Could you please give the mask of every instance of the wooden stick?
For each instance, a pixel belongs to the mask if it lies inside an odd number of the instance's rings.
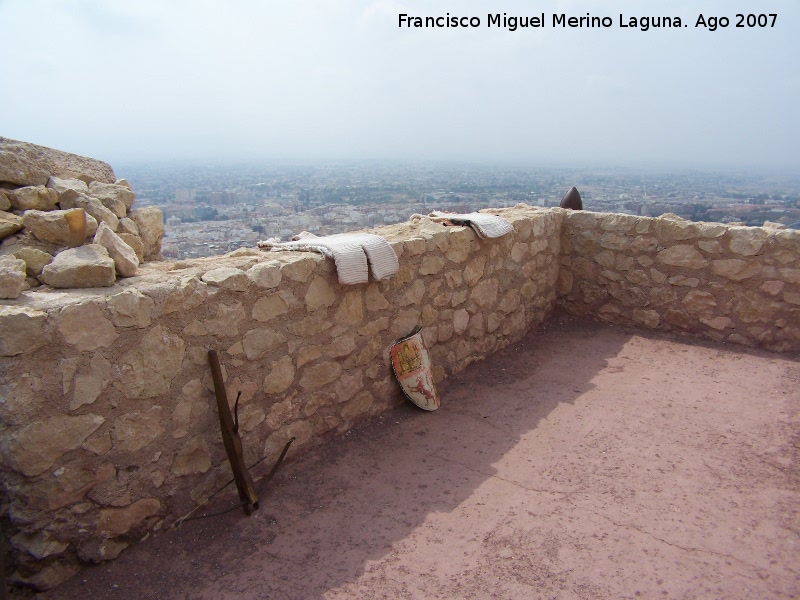
[[[241,440],[235,428],[228,401],[218,357],[216,350],[210,348],[208,355],[214,385],[223,441],[240,498],[243,503],[244,512],[249,516],[253,509],[258,509],[258,500],[252,480],[244,461]]]

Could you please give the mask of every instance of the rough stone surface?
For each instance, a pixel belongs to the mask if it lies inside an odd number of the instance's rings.
[[[569,313],[595,316],[615,324],[688,333],[727,343],[746,344],[788,353],[800,351],[800,271],[797,260],[800,235],[772,229],[756,254],[739,254],[727,225],[656,224],[654,219],[585,212],[575,217],[559,209],[521,207],[496,211],[512,220],[514,231],[504,238],[477,241],[472,231],[419,220],[380,229],[400,255],[400,272],[391,280],[356,286],[338,285],[333,261],[312,253],[244,250],[221,257],[141,266],[135,277],[120,280],[112,288],[69,292],[44,286],[24,292],[19,299],[0,301],[0,347],[4,356],[0,379],[0,445],[4,444],[0,473],[11,491],[8,513],[13,533],[38,531],[39,522],[61,543],[70,543],[58,560],[101,560],[120,547],[101,548],[108,538],[127,543],[151,534],[187,511],[185,501],[201,501],[227,480],[207,356],[209,347],[218,349],[230,404],[241,391],[239,414],[249,464],[265,455],[275,459],[289,438],[297,437],[290,452],[298,453],[342,434],[367,417],[393,407],[401,399],[389,367],[389,348],[398,338],[422,326],[438,383],[518,339],[544,322],[557,306]],[[7,444],[29,426],[57,416],[81,417],[89,413],[106,420],[75,449],[65,451],[41,474],[29,479],[5,458],[19,449]],[[120,539],[96,528],[102,510],[107,522],[144,497],[161,503],[157,513],[135,522]],[[247,287],[225,287],[226,277],[207,283],[200,278],[218,269],[230,269]],[[24,231],[3,242],[2,253],[15,252],[34,237]],[[26,569],[48,569],[56,554],[39,559],[26,554]],[[16,569],[19,550],[11,558]]]
[[[43,268],[40,278],[42,282],[57,288],[82,288],[105,287],[113,285],[116,280],[115,264],[105,247],[95,244],[91,244],[63,251],[55,257],[53,261]]]
[[[130,210],[134,202],[134,194],[130,187],[113,183],[106,183],[94,181],[89,184],[89,194],[98,199],[105,204],[114,204],[121,203],[123,206],[122,214],[116,214],[120,218],[124,217],[127,211]]]
[[[144,262],[144,245],[142,239],[138,235],[129,233],[122,232],[117,234],[121,239],[132,248],[140,264]]]
[[[26,211],[23,216],[23,226],[41,241],[61,246],[74,247],[82,244],[86,236],[85,211],[79,207],[74,209],[49,211],[31,210]],[[83,226],[75,225],[76,219],[82,220]]]
[[[13,299],[18,297],[23,291],[26,281],[26,265],[25,261],[15,258],[7,256],[0,256],[0,299]]]
[[[113,231],[118,230],[120,220],[117,215],[107,208],[99,200],[80,194],[68,200],[61,200],[60,205],[61,209],[81,208],[89,215],[93,217],[98,223],[103,222]]]
[[[233,267],[222,267],[206,272],[201,278],[202,281],[212,286],[235,291],[245,291],[250,284],[250,280],[245,272]]]
[[[114,262],[116,272],[123,277],[130,277],[136,274],[139,264],[139,260],[134,250],[108,226],[105,222],[101,222],[95,235],[94,239],[94,243],[103,246],[107,250],[110,257]]]
[[[23,226],[23,218],[11,213],[0,210],[0,240],[1,240],[19,231]]]
[[[74,178],[67,178],[49,177],[46,187],[54,190],[60,196],[64,195],[66,192],[71,191],[77,194],[88,194],[89,188],[86,182],[82,180]]]
[[[185,344],[181,338],[171,333],[160,324],[146,333],[137,347],[125,355],[121,360],[122,390],[127,398],[152,398],[168,392],[171,382],[179,373],[184,354]]]
[[[160,258],[161,244],[164,232],[163,215],[160,209],[155,206],[134,209],[130,211],[129,216],[137,225],[144,247],[144,258],[147,260],[156,260]]]
[[[603,230],[616,220],[602,213],[585,213],[579,218],[568,215],[562,238],[563,245],[571,250],[559,276],[562,307],[575,314],[586,315],[596,311],[607,321],[701,334],[712,340],[763,346],[773,350],[800,349],[800,339],[785,325],[800,318],[792,294],[800,294],[800,279],[791,264],[800,253],[800,241],[793,234],[775,229],[688,222],[669,215],[641,222],[652,222],[650,230],[659,236],[648,243],[633,229],[614,241],[615,248],[601,251],[591,241],[604,239]],[[643,272],[631,266],[636,264],[651,268]],[[724,338],[721,332],[736,331]],[[604,267],[598,274],[595,264]]]
[[[112,183],[116,180],[112,169],[108,164],[101,161],[29,143],[0,137],[0,182],[7,182],[22,186],[46,185],[50,176],[61,178],[77,178],[85,180],[94,180]]]
[[[91,301],[87,301],[77,304],[68,305],[62,309],[59,322],[59,331],[68,345],[74,346],[76,350],[83,352],[109,347],[116,341],[118,334],[113,324],[103,314],[96,303]]]
[[[0,356],[12,356],[31,353],[45,345],[48,341],[43,331],[47,313],[43,311],[24,306],[6,306],[0,305],[0,343]]]
[[[28,210],[50,211],[55,209],[59,199],[59,195],[55,190],[47,188],[44,186],[29,186],[16,189],[10,195],[10,202],[13,209],[25,211]]]
[[[18,250],[13,253],[15,257],[24,261],[26,273],[31,276],[36,277],[40,275],[43,268],[52,261],[53,257],[51,254],[35,248],[26,247]]]
[[[47,471],[55,462],[65,454],[79,448],[84,441],[106,421],[103,417],[93,414],[77,416],[58,415],[41,422],[34,423],[11,435],[2,445],[2,451],[5,459],[17,470],[27,476],[32,477]]]
[[[117,508],[101,510],[98,521],[97,527],[98,531],[113,536],[118,536],[126,534],[136,525],[140,523],[145,519],[157,514],[161,507],[160,501],[154,498],[144,498],[124,508]]]

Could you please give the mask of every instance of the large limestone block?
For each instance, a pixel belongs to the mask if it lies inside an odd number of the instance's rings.
[[[131,218],[127,217],[119,218],[119,226],[117,230],[116,228],[117,233],[127,233],[132,234],[138,237],[140,234],[139,229],[135,222]]]
[[[653,231],[660,240],[665,241],[677,241],[690,239],[700,237],[701,233],[701,228],[697,223],[685,220],[671,213],[667,213],[654,220],[652,224]]]
[[[151,398],[168,392],[173,379],[179,374],[184,355],[185,345],[181,338],[159,325],[147,332],[137,347],[121,359],[121,388],[127,398]]]
[[[104,222],[115,232],[119,227],[119,219],[116,214],[106,207],[98,200],[98,199],[80,194],[68,199],[62,199],[59,205],[62,209],[79,208],[83,208],[87,214],[92,216],[99,222]]]
[[[69,452],[80,447],[88,437],[106,421],[102,416],[90,414],[73,417],[64,415],[59,415],[42,422],[36,422],[10,435],[3,445],[3,453],[8,463],[15,470],[31,477],[44,473],[60,458]]]
[[[246,291],[250,284],[250,280],[245,272],[234,267],[220,267],[206,272],[201,278],[202,281],[214,287],[218,287],[235,291]]]
[[[118,327],[128,327],[143,328],[150,325],[155,303],[152,298],[143,294],[136,289],[130,289],[110,297],[107,303],[109,311],[111,314],[112,322]]]
[[[758,254],[769,236],[770,232],[762,228],[752,227],[729,227],[729,233],[731,237],[729,245],[731,251],[737,254],[747,256],[752,256]]]
[[[160,257],[161,245],[164,232],[163,214],[159,208],[154,206],[140,208],[130,211],[129,217],[134,221],[139,229],[140,236],[144,245],[144,256],[146,260],[156,260]]]
[[[53,260],[53,256],[46,252],[35,248],[25,247],[18,250],[13,253],[15,257],[25,262],[26,273],[33,277],[38,277],[44,267]]]
[[[712,267],[715,274],[719,275],[738,282],[758,275],[762,271],[762,267],[757,261],[747,261],[736,259],[728,259],[726,260],[716,260],[712,261]]]
[[[0,256],[0,299],[13,299],[19,297],[23,290],[26,279],[26,265],[25,261],[9,256]]]
[[[708,261],[693,245],[677,245],[658,252],[656,258],[657,262],[668,265],[696,270],[701,269],[708,265]]]
[[[89,195],[99,199],[103,204],[107,206],[111,205],[116,207],[120,204],[125,207],[121,214],[117,214],[121,218],[123,218],[134,202],[134,194],[130,187],[113,183],[105,183],[94,181],[89,184]]]
[[[128,452],[135,452],[145,447],[165,432],[163,410],[161,406],[154,406],[146,411],[136,411],[119,416],[114,423],[113,432],[115,448]]]
[[[103,357],[101,353],[96,353],[90,362],[89,370],[79,374],[75,377],[73,398],[70,404],[70,410],[75,410],[81,406],[94,403],[110,380],[112,372],[112,366],[108,360]]]
[[[492,278],[492,279],[482,281],[472,290],[471,297],[477,304],[483,308],[489,307],[495,304],[496,302],[499,290],[499,283],[497,279]]]
[[[61,554],[67,548],[69,544],[53,538],[49,532],[45,531],[39,531],[31,533],[20,532],[9,540],[12,546],[19,551],[24,552],[40,560],[50,556]]]
[[[290,356],[286,355],[275,363],[269,373],[264,380],[264,391],[268,394],[279,394],[284,392],[294,383],[295,370]]]
[[[305,302],[308,311],[313,311],[330,306],[336,301],[336,293],[333,287],[321,276],[316,276],[312,281],[305,296]]]
[[[257,328],[246,332],[243,339],[243,347],[245,354],[249,360],[258,360],[267,353],[275,349],[285,342],[285,337],[280,333],[268,328]]]
[[[253,266],[247,271],[247,275],[253,283],[259,287],[269,289],[276,287],[280,284],[282,277],[279,261],[269,261],[264,263],[259,263]]]
[[[42,241],[60,246],[76,247],[84,243],[86,236],[86,213],[81,207],[72,209],[47,211],[29,210],[24,213],[23,220],[23,226],[29,230],[35,237]]]
[[[218,305],[215,317],[202,321],[196,320],[189,324],[183,331],[185,334],[196,336],[211,335],[223,337],[233,337],[239,335],[239,325],[245,318],[245,314],[244,309],[241,303],[235,303],[231,305],[222,304]]]
[[[64,179],[56,177],[49,177],[46,187],[55,190],[60,197],[64,194],[69,191],[75,192],[77,194],[88,194],[89,190],[87,183],[79,179],[72,178],[70,179]]]
[[[123,535],[127,533],[135,526],[143,522],[144,520],[157,514],[161,507],[160,500],[153,498],[144,498],[124,508],[112,508],[100,510],[97,527],[98,531],[113,537]]]
[[[0,239],[3,239],[19,231],[23,226],[23,218],[8,212],[0,211]]]
[[[298,384],[306,391],[314,391],[338,379],[342,371],[341,365],[337,362],[330,361],[311,366],[306,368]]]
[[[713,315],[713,311],[716,309],[717,305],[716,299],[711,293],[698,290],[693,290],[688,292],[682,301],[682,304],[689,313],[702,316],[708,319]]]
[[[177,476],[181,476],[205,473],[211,468],[211,456],[206,441],[201,438],[195,438],[188,443],[178,452],[173,461],[171,469],[173,475]]]
[[[104,315],[96,303],[91,301],[81,302],[82,303],[68,305],[62,309],[59,321],[59,331],[67,343],[82,352],[95,350],[110,347],[118,337],[114,326]]]
[[[274,294],[262,297],[257,300],[252,309],[252,318],[260,322],[266,322],[280,315],[287,313],[289,309],[287,304],[279,294]]]
[[[88,181],[94,180],[103,182],[112,183],[116,181],[112,168],[105,162],[21,141],[0,137],[0,182],[7,182],[22,186],[45,185],[50,176],[61,178],[76,178]]]
[[[57,192],[44,186],[28,186],[14,190],[10,195],[10,200],[12,207],[17,210],[34,210],[49,211],[55,209],[59,197]]]
[[[144,245],[141,238],[137,235],[123,232],[118,234],[121,239],[133,249],[140,264],[144,262]]]
[[[14,356],[20,354],[33,352],[46,344],[47,340],[44,331],[44,325],[47,318],[47,313],[24,306],[0,306],[0,352],[1,356]]]
[[[91,244],[67,250],[57,255],[51,263],[43,268],[40,278],[42,282],[57,288],[78,288],[107,287],[113,285],[116,279],[115,272],[115,264],[104,247],[96,244]]]
[[[105,222],[101,222],[94,238],[94,243],[103,246],[108,252],[114,263],[116,271],[121,277],[132,277],[136,272],[139,265],[139,261],[134,250],[113,231]]]

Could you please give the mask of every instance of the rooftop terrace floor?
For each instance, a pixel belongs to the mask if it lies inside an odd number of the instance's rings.
[[[239,511],[211,519],[190,522],[123,553],[116,562],[88,569],[42,598],[192,598],[324,599],[425,598],[796,598],[800,596],[800,366],[796,358],[632,331],[565,317],[441,384],[442,407],[432,414],[405,405],[284,466],[261,499],[261,509],[248,518]],[[213,511],[236,501],[231,491],[209,508]]]

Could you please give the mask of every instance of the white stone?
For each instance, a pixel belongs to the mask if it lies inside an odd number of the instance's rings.
[[[15,189],[10,196],[11,205],[14,209],[26,211],[26,210],[51,211],[56,207],[59,197],[57,191],[41,186],[29,186]]]
[[[336,293],[332,286],[321,276],[316,276],[312,281],[305,296],[305,302],[308,311],[313,311],[330,306],[336,301]]]
[[[101,203],[98,199],[83,195],[79,195],[68,200],[62,200],[60,204],[62,209],[82,208],[87,214],[91,216],[98,222],[104,222],[115,232],[119,227],[119,218],[110,210]]]
[[[253,266],[247,271],[247,275],[253,283],[259,287],[269,289],[277,287],[280,283],[282,279],[282,275],[279,261],[269,261],[264,263],[259,263]]]
[[[43,268],[40,278],[42,282],[57,288],[76,288],[107,287],[113,285],[116,280],[114,260],[108,256],[108,252],[105,248],[96,244],[90,244],[85,246],[66,250],[58,254],[53,261]]]
[[[59,330],[67,343],[79,351],[90,351],[111,346],[116,340],[118,335],[114,326],[105,316],[94,301],[87,301],[66,306],[61,310],[59,322]]]
[[[47,182],[46,187],[54,189],[58,194],[60,196],[68,190],[81,194],[88,194],[89,190],[87,183],[79,179],[71,178],[66,178],[50,177]]]
[[[105,247],[114,262],[116,271],[120,276],[127,277],[133,276],[136,272],[139,265],[139,261],[134,250],[113,231],[105,222],[101,222],[94,238],[94,243]]]
[[[112,321],[117,327],[132,327],[143,328],[150,325],[155,304],[152,298],[143,294],[137,289],[131,288],[109,298],[107,303]]]
[[[27,229],[37,238],[42,241],[60,246],[74,247],[83,244],[86,237],[86,213],[81,207],[67,210],[54,210],[50,211],[28,210],[23,214],[23,226]]]
[[[134,209],[130,211],[129,216],[136,224],[139,229],[139,234],[142,240],[144,247],[144,256],[146,260],[152,260],[160,258],[161,244],[164,232],[163,215],[161,210],[155,206],[147,206],[149,207]]]
[[[9,212],[0,211],[0,240],[12,235],[23,228],[23,218]]]
[[[205,273],[201,278],[202,281],[214,287],[218,287],[234,291],[246,291],[250,284],[250,280],[245,272],[239,269],[232,267],[220,267]]]
[[[0,256],[0,299],[14,299],[20,296],[24,288],[26,281],[26,265],[25,261],[9,256]]]
[[[120,360],[121,374],[120,387],[127,398],[152,398],[168,392],[172,381],[180,372],[184,354],[185,344],[181,338],[171,333],[160,324],[146,332],[140,343]]]
[[[249,360],[258,360],[267,353],[275,349],[279,346],[285,343],[285,337],[280,333],[268,328],[258,328],[246,332],[243,339],[243,346],[245,354]]]
[[[265,378],[263,384],[265,393],[270,394],[279,394],[285,392],[292,384],[294,380],[295,372],[291,357],[285,354],[280,360],[275,363],[269,373]]]
[[[688,245],[677,245],[661,251],[657,255],[656,259],[659,263],[696,270],[707,266],[708,261],[694,246]]]
[[[44,332],[44,326],[48,313],[25,306],[6,306],[0,305],[0,349],[0,356],[13,356],[25,353],[31,353],[44,346],[48,340]]]

